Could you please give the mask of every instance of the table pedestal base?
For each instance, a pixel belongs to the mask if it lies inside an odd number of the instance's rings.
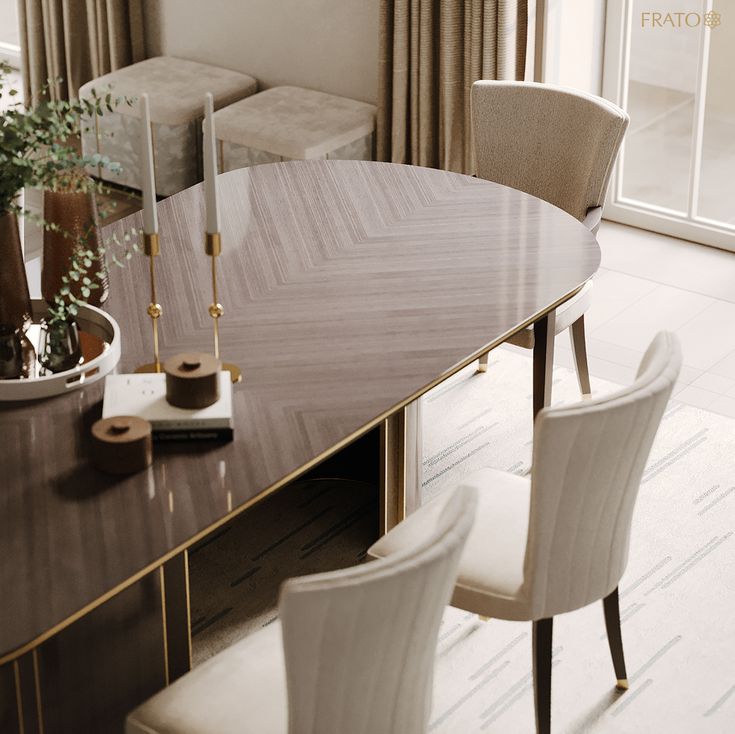
[[[68,732],[123,732],[127,713],[188,670],[190,666],[190,649],[187,556],[182,552],[50,638],[16,659],[0,666],[0,731],[4,734],[64,734]]]

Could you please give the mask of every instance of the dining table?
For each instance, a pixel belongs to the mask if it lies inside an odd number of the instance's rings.
[[[468,175],[409,165],[364,161],[314,160],[274,163],[231,171],[217,176],[222,250],[217,262],[221,359],[239,366],[244,379],[233,387],[234,437],[229,441],[155,443],[153,465],[133,475],[106,475],[91,464],[90,426],[101,416],[104,380],[52,399],[0,404],[0,732],[121,732],[126,712],[189,670],[191,663],[188,550],[243,512],[373,431],[381,436],[373,465],[380,479],[376,494],[383,533],[421,503],[421,396],[522,329],[535,329],[534,371],[542,402],[553,346],[553,311],[583,287],[600,266],[600,251],[594,235],[569,213],[531,195]],[[205,196],[201,183],[158,203],[160,253],[155,259],[161,356],[213,350],[211,262],[205,251]],[[127,374],[151,358],[149,260],[133,246],[143,219],[138,212],[102,229],[102,238],[124,266],[110,265],[110,296],[104,307],[120,325],[123,352],[116,371]]]

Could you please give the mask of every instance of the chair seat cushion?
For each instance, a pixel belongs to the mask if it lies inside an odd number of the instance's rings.
[[[109,73],[83,85],[80,90],[80,98],[88,97],[93,87],[101,95],[109,84],[113,97],[132,97],[139,98],[142,93],[149,93],[151,123],[173,126],[183,125],[203,117],[204,97],[207,92],[213,93],[215,110],[255,93],[258,82],[251,76],[219,67],[172,57],[160,56],[139,62]],[[136,103],[131,106],[122,103],[116,108],[116,112],[125,116],[139,117],[140,104]]]
[[[280,622],[276,621],[228,648],[196,668],[134,710],[127,718],[126,734],[286,734],[288,727],[286,679]]]
[[[477,487],[478,505],[475,521],[461,557],[457,581],[451,605],[485,616],[516,620],[530,619],[527,601],[523,594],[524,566],[530,507],[530,479],[488,468],[474,473],[465,478],[461,484]],[[374,544],[367,553],[371,558],[381,558],[414,545],[437,521],[451,492],[446,493],[420,508]]]
[[[567,301],[559,306],[556,311],[555,334],[559,334],[568,328],[590,308],[592,301],[592,293],[593,283],[590,279],[580,291]],[[534,347],[534,334],[533,327],[529,326],[507,339],[507,343],[530,349]]]
[[[292,159],[311,159],[321,157],[347,144],[371,134],[375,125],[375,109],[373,105],[313,90],[289,86],[281,86],[266,90],[220,110],[214,115],[217,139]]]

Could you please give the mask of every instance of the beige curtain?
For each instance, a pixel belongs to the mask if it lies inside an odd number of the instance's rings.
[[[476,79],[523,80],[525,71],[528,34],[528,0],[381,0],[377,137],[377,153],[380,160],[434,167],[466,173],[472,173],[472,147],[470,123],[470,87]]]
[[[26,100],[38,99],[47,81],[62,78],[63,82],[52,82],[49,95],[56,100],[76,97],[79,87],[89,80],[145,58],[143,11],[144,0],[18,0]]]

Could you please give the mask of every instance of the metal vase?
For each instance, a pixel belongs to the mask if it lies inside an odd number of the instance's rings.
[[[17,216],[13,213],[0,213],[0,327],[10,327],[14,330],[25,331],[30,325],[32,321],[32,315],[31,304],[18,227]]]
[[[82,241],[83,248],[94,253],[96,257],[88,271],[88,277],[100,287],[93,289],[88,297],[83,297],[81,293],[81,283],[69,283],[75,297],[95,306],[103,304],[109,294],[108,273],[104,257],[100,257],[100,247],[97,223],[97,210],[94,194],[90,192],[57,192],[45,191],[44,196],[44,220],[58,226],[61,231],[44,230],[43,255],[41,282],[42,297],[50,304],[62,286],[62,278],[69,272],[70,258],[74,250]],[[97,277],[97,273],[101,274],[101,279]]]
[[[14,329],[10,326],[0,326],[0,379],[14,379],[35,377],[36,355],[33,345],[25,334],[19,329]]]
[[[39,348],[40,360],[44,368],[55,373],[64,371],[75,367],[79,362],[82,356],[81,351],[78,327],[76,322],[62,322],[43,323]]]

